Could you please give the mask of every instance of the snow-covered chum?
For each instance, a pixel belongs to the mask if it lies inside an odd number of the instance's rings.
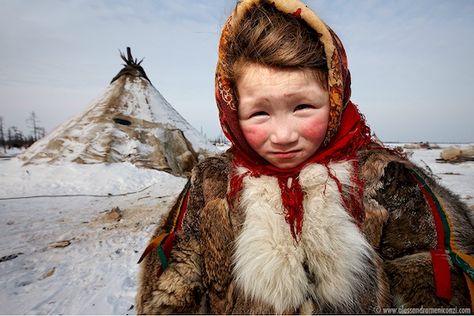
[[[195,167],[189,184],[157,229],[143,257],[136,303],[138,313],[294,314],[331,313],[382,313],[384,308],[471,307],[474,288],[474,216],[471,210],[455,196],[398,152],[386,148],[372,139],[370,130],[355,104],[350,101],[350,76],[346,54],[339,38],[309,7],[297,0],[244,0],[239,2],[222,29],[216,74],[216,98],[222,127],[232,146],[225,154],[204,160]]]
[[[86,164],[129,162],[137,166],[170,172],[175,175],[187,175],[201,157],[216,151],[210,143],[175,110],[152,84],[140,62],[132,56],[131,49],[127,47],[127,55],[120,54],[125,64],[104,92],[92,102],[84,112],[65,122],[44,138],[35,143],[19,157],[26,164],[34,164],[71,162]]]

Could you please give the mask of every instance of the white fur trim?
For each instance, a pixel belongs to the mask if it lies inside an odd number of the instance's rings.
[[[289,308],[295,308],[303,303],[309,287],[308,281],[303,267],[301,263],[304,259],[304,254],[301,248],[296,246],[292,238],[289,227],[284,218],[280,191],[278,183],[276,178],[264,176],[258,178],[244,177],[243,190],[241,197],[241,206],[245,213],[246,217],[241,234],[236,241],[236,249],[234,255],[234,275],[237,285],[243,290],[244,295],[258,302],[262,302],[274,307],[276,313],[280,314]]]
[[[247,175],[244,179],[240,205],[245,214],[245,219],[241,233],[236,241],[234,256],[234,276],[236,283],[247,298],[273,306],[277,314],[301,307],[310,296],[317,304],[350,305],[360,283],[355,277],[363,275],[365,264],[364,257],[370,256],[370,248],[351,217],[343,207],[336,183],[328,175],[326,167],[314,163],[301,171],[299,180],[306,196],[304,202],[305,211],[301,241],[297,244],[292,238],[289,226],[285,221],[280,191],[277,179],[273,177],[263,176],[256,178]],[[344,185],[350,182],[351,163],[340,163],[329,166]],[[306,262],[309,274],[304,268]]]
[[[367,268],[367,258],[371,258],[371,248],[353,219],[347,212],[342,204],[340,193],[334,180],[329,178],[327,168],[321,165],[314,164],[303,169],[300,175],[300,183],[306,195],[304,206],[305,210],[301,246],[305,251],[309,269],[316,277],[318,284],[312,288],[311,294],[315,300],[339,306],[349,306],[353,304],[355,295],[360,292],[358,287],[363,283],[355,277],[365,276],[364,272]],[[349,186],[352,167],[349,162],[330,164],[330,168],[341,183],[347,187]]]
[[[236,175],[240,176],[244,174],[250,170],[242,166],[238,166],[236,169]]]

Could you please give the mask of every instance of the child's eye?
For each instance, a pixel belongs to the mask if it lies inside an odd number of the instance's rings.
[[[294,110],[295,111],[297,111],[306,109],[315,108],[311,105],[307,104],[299,104],[301,105],[297,105]]]
[[[250,118],[260,116],[266,116],[269,114],[263,111],[258,111],[260,112],[256,112],[250,115]]]

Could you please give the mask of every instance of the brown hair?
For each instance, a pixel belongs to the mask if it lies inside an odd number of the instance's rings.
[[[279,12],[271,3],[264,2],[249,9],[233,28],[229,39],[224,71],[233,84],[238,80],[244,68],[251,63],[263,64],[271,67],[288,69],[289,68],[310,69],[322,86],[327,90],[327,63],[323,45],[319,40],[320,35],[301,19],[292,15]]]

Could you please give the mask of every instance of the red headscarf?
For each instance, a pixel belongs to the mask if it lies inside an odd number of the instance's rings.
[[[320,35],[319,40],[323,43],[327,61],[328,73],[328,86],[330,102],[330,110],[328,128],[324,142],[320,149],[306,161],[295,168],[287,169],[280,169],[270,164],[255,152],[246,141],[239,124],[238,113],[238,105],[235,99],[229,79],[225,76],[226,52],[232,27],[238,27],[238,23],[248,8],[265,0],[243,0],[237,5],[236,9],[223,28],[219,48],[219,59],[216,72],[216,97],[221,125],[226,136],[232,142],[232,147],[234,171],[231,176],[228,198],[232,204],[237,198],[242,188],[243,177],[248,174],[253,176],[268,175],[277,177],[285,210],[285,217],[293,237],[297,240],[301,233],[303,222],[303,208],[302,204],[304,195],[298,180],[299,173],[303,167],[311,163],[318,163],[326,165],[332,161],[352,161],[354,166],[352,181],[355,189],[347,196],[343,193],[341,184],[328,167],[328,172],[331,178],[337,183],[344,204],[349,213],[360,223],[364,220],[364,214],[362,210],[362,195],[363,185],[358,176],[358,163],[356,157],[357,152],[371,142],[370,131],[357,108],[350,100],[350,78],[345,51],[340,41],[333,31],[320,20],[308,7],[298,0],[287,0],[271,1],[278,10],[286,14],[291,14],[302,19]],[[250,170],[245,174],[237,174],[236,169],[240,165]],[[292,181],[287,180],[292,177]]]

